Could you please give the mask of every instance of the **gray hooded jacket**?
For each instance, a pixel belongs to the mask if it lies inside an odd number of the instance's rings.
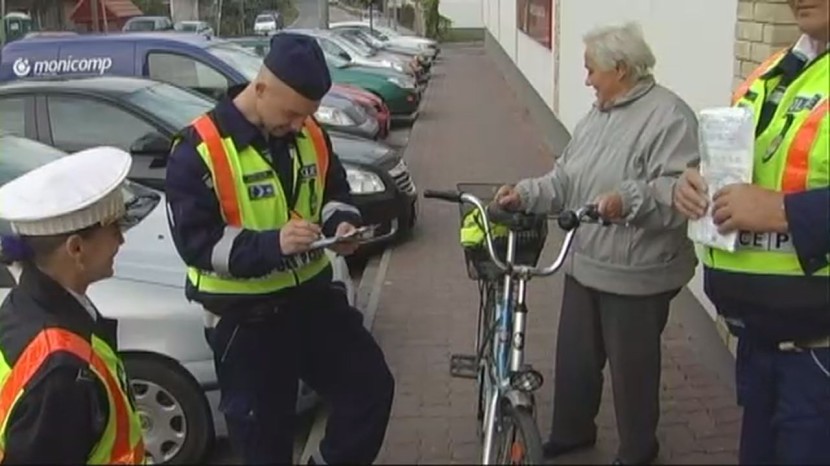
[[[594,106],[576,126],[572,139],[549,173],[541,177],[521,181],[515,186],[527,211],[540,213],[579,208],[602,194],[614,191],[621,193],[626,223],[607,226],[584,224],[577,230],[564,270],[585,286],[612,293],[627,295],[649,295],[680,288],[692,278],[697,261],[692,243],[687,238],[685,218],[671,207],[675,181],[690,162],[698,159],[698,123],[694,111],[677,95],[648,78],[643,80],[629,92],[604,109]]]

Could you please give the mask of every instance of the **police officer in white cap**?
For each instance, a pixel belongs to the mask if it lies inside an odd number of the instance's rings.
[[[121,226],[126,213],[123,185],[131,164],[130,155],[116,148],[98,147],[61,158],[27,173],[0,188],[0,217],[10,222],[17,236],[4,243],[3,253],[22,264],[20,281],[0,306],[0,463],[60,463],[139,464],[145,461],[140,423],[116,346],[116,322],[101,316],[85,294],[91,283],[112,276],[114,256],[123,242]]]

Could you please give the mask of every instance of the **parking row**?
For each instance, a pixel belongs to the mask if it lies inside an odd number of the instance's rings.
[[[115,277],[93,285],[88,294],[104,315],[119,320],[119,346],[134,389],[149,457],[156,463],[202,461],[217,438],[227,434],[223,418],[218,411],[219,394],[212,354],[203,336],[203,310],[184,298],[185,266],[178,255],[169,234],[165,209],[164,188],[166,160],[176,133],[209,110],[229,88],[251,81],[258,71],[269,42],[267,37],[222,39],[205,35],[164,32],[93,35],[71,34],[17,40],[3,48],[0,67],[0,185],[50,161],[93,146],[109,145],[131,152],[133,159],[126,196],[147,200],[142,221],[127,232],[125,242],[116,259]],[[376,239],[382,243],[404,235],[416,224],[416,188],[399,146],[387,144],[394,127],[415,122],[435,54],[396,53],[364,38],[362,45],[370,51],[361,60],[384,54],[370,65],[357,63],[358,45],[346,56],[325,45],[348,43],[340,33],[304,30],[300,33],[315,35],[325,52],[335,84],[314,116],[328,130],[334,151],[343,163],[355,201],[367,224],[376,225]],[[336,279],[344,283],[354,304],[355,289],[345,260],[330,253]],[[304,413],[319,402],[316,394],[301,384],[297,410]],[[3,280],[0,298],[4,298],[20,272],[9,264],[0,271]],[[395,63],[404,62],[412,68],[397,71]],[[0,233],[11,233],[8,224],[0,224]],[[356,38],[361,26],[347,28]]]

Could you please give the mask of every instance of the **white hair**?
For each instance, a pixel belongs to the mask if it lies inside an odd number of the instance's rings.
[[[624,65],[632,79],[637,80],[651,75],[656,60],[650,47],[644,39],[641,28],[637,22],[629,22],[624,24],[598,27],[588,32],[583,38],[586,48],[586,53],[596,67],[604,71],[613,69],[620,65]]]

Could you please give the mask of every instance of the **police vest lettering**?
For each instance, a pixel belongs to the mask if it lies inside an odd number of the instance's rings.
[[[145,454],[141,425],[133,403],[122,364],[113,350],[102,340],[92,334],[92,343],[67,330],[52,327],[42,330],[26,347],[12,368],[5,363],[7,359],[0,353],[0,462],[2,462],[6,448],[8,422],[15,405],[25,394],[25,389],[51,355],[60,352],[71,354],[85,362],[90,370],[84,371],[89,377],[96,377],[102,382],[109,401],[109,416],[101,437],[91,450],[88,464],[145,464]]]
[[[287,197],[279,179],[264,157],[250,146],[238,151],[230,137],[222,137],[210,116],[204,115],[191,124],[203,142],[196,149],[208,167],[223,218],[230,229],[270,230],[282,228],[291,218],[300,218],[319,224],[328,165],[328,149],[322,131],[311,118],[307,121],[297,142],[297,151],[292,153],[294,162],[294,181],[297,187],[296,201],[293,206],[287,205]],[[188,268],[188,278],[201,294],[244,295],[269,294],[303,283],[323,271],[329,263],[328,256],[320,249],[284,257],[268,275],[252,278],[239,278],[229,275],[230,247],[220,241],[214,249],[212,260],[214,271],[200,270],[192,267]]]
[[[738,236],[738,250],[744,250],[767,251],[795,254],[795,250],[789,233],[761,233],[745,232],[741,231]]]
[[[739,86],[733,97],[733,105],[752,108],[757,128],[763,104],[772,97],[778,105],[767,127],[756,136],[753,183],[765,188],[785,193],[795,193],[807,190],[827,188],[830,184],[830,136],[828,132],[828,111],[830,104],[827,85],[830,56],[823,54],[812,63],[782,92],[777,90],[781,75],[769,73],[788,52],[784,50],[773,55],[748,76],[746,81]],[[714,248],[700,247],[700,259],[707,267],[739,273],[796,276],[804,275],[790,233],[754,233],[740,232],[736,251],[732,253]],[[813,275],[830,276],[830,265]]]

